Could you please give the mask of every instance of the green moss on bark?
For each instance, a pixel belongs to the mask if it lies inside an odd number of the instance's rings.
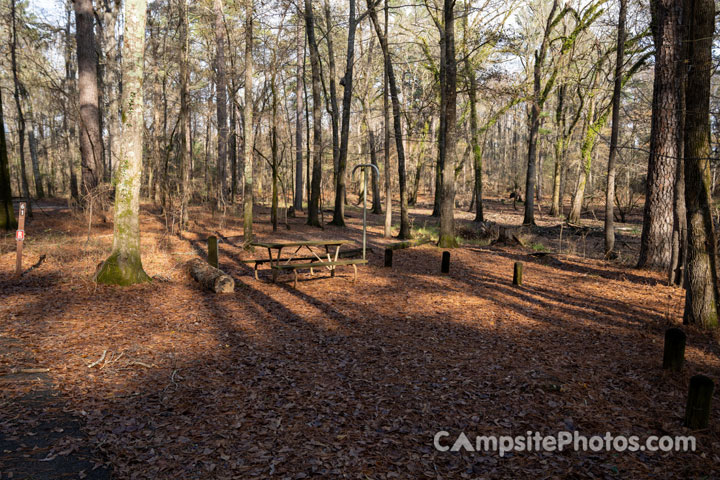
[[[95,276],[95,282],[103,284],[126,286],[142,283],[151,282],[151,278],[144,272],[139,254],[124,255],[116,251],[102,264]]]
[[[442,235],[441,233],[438,243],[438,247],[443,248],[454,248],[458,247],[457,238],[453,235]]]

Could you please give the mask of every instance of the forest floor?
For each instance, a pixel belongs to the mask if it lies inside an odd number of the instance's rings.
[[[683,290],[665,285],[664,275],[631,268],[638,247],[639,219],[622,227],[620,258],[613,262],[602,261],[602,238],[591,228],[560,237],[559,220],[542,217],[527,248],[467,244],[452,251],[450,274],[439,274],[442,251],[431,245],[395,251],[393,268],[383,268],[381,216],[371,216],[369,265],[360,267],[356,284],[348,267],[336,276],[302,274],[296,290],[287,274],[273,285],[267,267],[261,267],[259,282],[243,259],[264,257],[266,252],[241,250],[241,218],[214,216],[199,207],[192,211],[190,229],[179,236],[167,232],[165,219],[149,205],[143,205],[141,224],[144,267],[155,282],[125,289],[94,284],[91,276],[112,245],[112,224],[95,220],[88,239],[88,219],[53,202],[42,203],[26,226],[25,275],[13,279],[15,238],[5,234],[0,246],[0,478],[262,479],[343,478],[720,478],[720,405],[716,392],[710,429],[696,433],[697,452],[516,452],[501,457],[495,452],[438,452],[432,444],[436,431],[448,431],[450,445],[461,431],[473,440],[476,435],[524,435],[529,431],[550,435],[565,430],[587,435],[689,435],[682,423],[689,378],[698,372],[720,379],[719,339],[689,326],[685,367],[681,374],[666,374],[661,369],[664,329],[681,324]],[[273,234],[266,210],[258,207],[255,229],[259,240],[348,238],[360,245],[362,212],[351,206],[347,227],[308,228],[299,216]],[[203,254],[209,234],[220,234],[220,267],[236,279],[236,293],[218,296],[201,291],[182,269],[187,260]],[[498,199],[487,202],[487,218],[505,224],[520,224],[522,211]],[[412,209],[414,226],[419,230],[433,228],[428,209]],[[525,262],[524,285],[512,287],[512,268],[515,261]],[[461,228],[473,216],[457,211]]]

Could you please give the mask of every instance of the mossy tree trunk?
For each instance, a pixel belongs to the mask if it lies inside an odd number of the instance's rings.
[[[143,72],[146,12],[146,0],[125,0],[125,25],[123,49],[123,57],[125,61],[122,78],[123,89],[122,100],[122,153],[117,172],[117,184],[116,188],[113,250],[110,256],[102,265],[95,278],[98,283],[121,285],[129,285],[150,281],[142,266],[140,250],[139,209],[143,148]]]
[[[686,0],[688,60],[690,74],[686,82],[686,108],[684,145],[685,151],[685,196],[687,212],[688,243],[687,260],[687,284],[685,314],[685,322],[698,324],[707,329],[718,328],[717,301],[716,242],[711,211],[710,174],[710,132],[709,117],[710,85],[712,69],[712,41],[714,30],[714,2],[710,0]]]

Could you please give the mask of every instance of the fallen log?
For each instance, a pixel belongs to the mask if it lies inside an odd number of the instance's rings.
[[[191,276],[205,289],[217,293],[232,293],[234,290],[234,280],[228,275],[198,258],[189,261],[186,265]]]

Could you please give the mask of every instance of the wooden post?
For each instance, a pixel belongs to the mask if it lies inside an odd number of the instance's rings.
[[[523,281],[523,263],[521,262],[516,262],[515,261],[514,266],[513,285],[520,286],[522,285]]]
[[[685,420],[685,426],[693,430],[703,429],[708,427],[711,410],[711,401],[714,390],[714,382],[708,377],[704,375],[696,375],[691,378],[686,409]]]
[[[208,263],[215,268],[219,268],[218,244],[216,236],[208,236]]]
[[[26,202],[19,203],[19,210],[18,229],[16,232],[17,254],[16,259],[16,276],[20,277],[22,273],[22,260],[23,246],[25,235],[24,228],[26,212]]]
[[[449,273],[450,265],[450,252],[446,251],[444,251],[442,255],[441,273],[445,274]]]
[[[686,342],[686,334],[680,328],[670,328],[666,330],[663,359],[663,369],[668,369],[674,372],[679,372],[682,368],[684,361],[684,357]]]
[[[393,249],[389,248],[386,248],[385,250],[384,263],[384,267],[392,267],[393,255]]]

